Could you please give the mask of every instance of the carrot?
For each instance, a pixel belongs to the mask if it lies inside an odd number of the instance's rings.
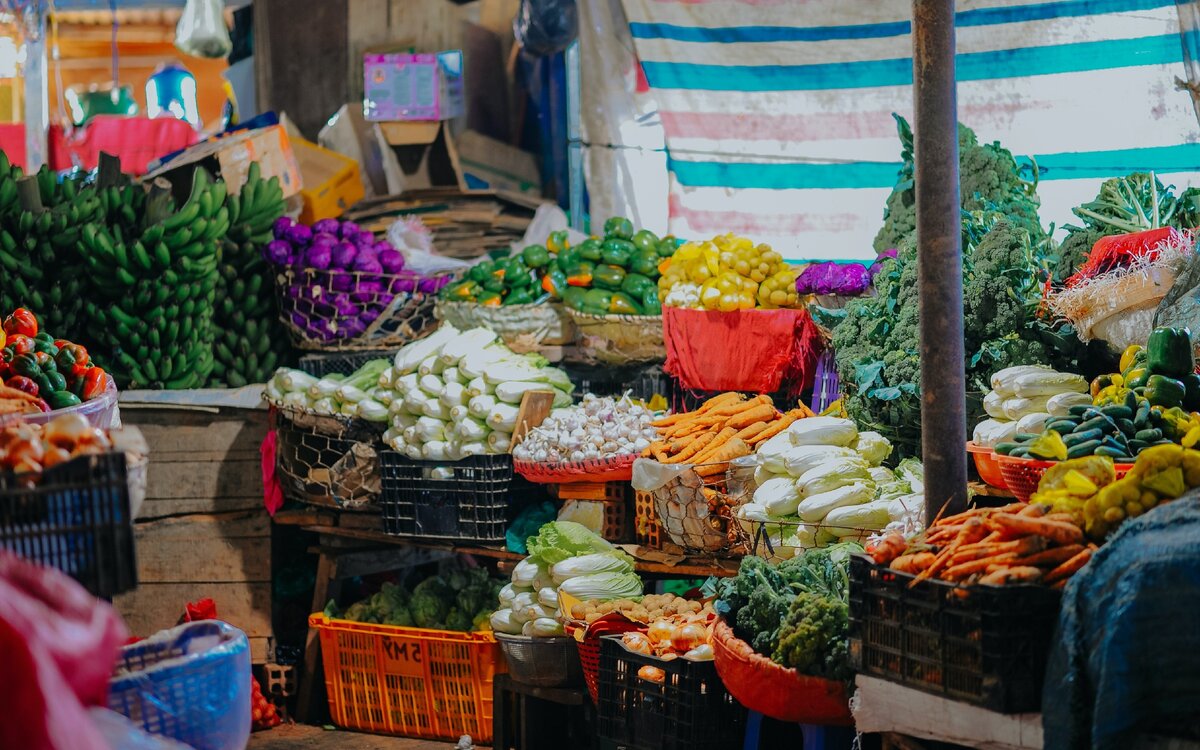
[[[690,414],[701,414],[712,410],[728,403],[743,400],[742,394],[735,392],[727,392],[711,398],[704,402],[696,411]]]
[[[1002,563],[1010,563],[1016,560],[1018,556],[1011,553],[1003,553],[949,567],[942,572],[940,577],[946,580],[954,581],[961,580],[973,575],[986,572],[990,566]]]
[[[711,442],[716,435],[710,432],[700,435],[690,442],[688,446],[683,450],[671,456],[665,463],[685,463],[693,456],[701,452],[707,444]]]
[[[763,403],[743,411],[732,417],[727,423],[729,427],[740,429],[761,420],[768,420],[775,419],[778,414],[773,405],[767,403]]]
[[[990,520],[996,529],[1015,534],[1024,535],[1034,534],[1045,537],[1056,544],[1065,545],[1082,543],[1084,539],[1083,531],[1073,524],[1002,513],[993,515]]]
[[[669,415],[653,421],[649,424],[652,426],[658,428],[666,427],[675,425],[690,418],[691,413],[676,413],[678,414]]]
[[[1013,554],[1018,557],[1038,553],[1046,548],[1046,538],[1038,536],[1029,536],[1011,542],[991,543],[982,542],[961,547],[953,556],[952,563],[954,564],[987,558],[999,554]]]
[[[1066,584],[1069,579],[1062,579],[1051,585],[1051,589],[1060,590],[1064,589]]]
[[[1035,518],[1045,516],[1049,510],[1049,506],[1038,504],[1030,504],[1020,510],[1016,515]]]
[[[690,420],[677,425],[663,434],[665,437],[678,438],[721,424],[729,418],[722,416],[702,416]]]
[[[737,430],[731,427],[726,427],[718,433],[715,436],[703,449],[693,456],[690,462],[696,464],[700,464],[705,463],[723,447],[726,443],[736,435]]]
[[[978,518],[972,518],[963,524],[955,539],[940,552],[934,562],[927,568],[919,573],[910,586],[914,585],[919,581],[933,576],[946,567],[957,548],[965,544],[976,542],[987,534],[987,530],[982,520]]]
[[[755,445],[769,439],[782,432],[797,419],[791,418],[786,414],[770,423],[767,428],[755,436],[754,441]]]
[[[1053,521],[1059,521],[1063,522],[1074,523],[1072,514],[1064,512],[1057,512],[1053,513],[1049,513],[1043,517],[1044,520]]]
[[[697,434],[679,438],[671,442],[667,450],[671,453],[678,453],[688,447],[692,442],[698,438]]]
[[[752,449],[743,441],[739,439],[731,439],[723,445],[721,449],[707,459],[707,465],[696,468],[696,473],[701,476],[709,476],[723,472],[728,462],[751,453]]]
[[[1046,576],[1046,583],[1054,583],[1058,581],[1067,579],[1084,566],[1088,561],[1092,555],[1093,551],[1089,548],[1082,551],[1049,572]]]
[[[894,531],[889,533],[879,540],[868,543],[865,550],[872,558],[875,563],[879,565],[888,564],[905,553],[908,545],[907,541],[902,534]]]
[[[1042,578],[1042,572],[1039,568],[1026,566],[1012,566],[990,572],[977,581],[982,584],[997,585],[1003,585],[1013,583],[1020,583],[1035,582]]]
[[[771,405],[770,397],[763,395],[759,395],[750,400],[726,404],[718,407],[705,414],[714,417],[719,416],[730,417],[764,404]]]
[[[918,574],[930,566],[934,561],[936,556],[928,552],[919,552],[900,556],[891,562],[890,568],[897,571],[912,574]]]
[[[1016,562],[1022,566],[1045,566],[1054,567],[1066,562],[1084,549],[1082,545],[1078,544],[1060,547],[1053,547],[1021,558]]]
[[[809,418],[816,416],[815,414],[808,406],[801,403],[794,409],[788,411],[787,414],[792,415],[797,419]]]
[[[757,421],[750,425],[744,427],[734,436],[745,441],[750,444],[753,444],[755,435],[763,430],[767,428],[767,422],[763,421]]]

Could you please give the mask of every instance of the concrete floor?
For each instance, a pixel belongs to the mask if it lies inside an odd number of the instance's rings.
[[[455,746],[444,742],[390,737],[336,730],[328,730],[314,726],[291,724],[285,724],[270,730],[252,733],[246,750],[453,750]]]

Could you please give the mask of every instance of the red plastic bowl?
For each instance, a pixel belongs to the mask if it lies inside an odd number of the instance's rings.
[[[966,445],[967,452],[972,455],[977,470],[982,480],[987,484],[998,489],[1009,489],[993,448],[986,446],[982,446],[970,440]]]

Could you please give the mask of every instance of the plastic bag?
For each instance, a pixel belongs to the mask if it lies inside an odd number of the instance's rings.
[[[28,750],[110,750],[104,736],[87,718],[86,707],[103,705],[108,683],[121,644],[127,637],[126,630],[111,606],[89,595],[83,587],[57,570],[38,566],[5,551],[0,551],[0,664],[4,664],[4,679],[0,681],[0,702],[10,720],[0,721],[0,747]]]
[[[527,53],[537,56],[549,56],[565,50],[578,35],[578,11],[574,0],[522,0],[518,12],[513,21],[514,35],[516,40]]]
[[[178,23],[176,31],[175,46],[184,53],[198,57],[211,58],[225,58],[232,50],[232,42],[223,18],[223,3],[219,0],[188,0]]]
[[[124,716],[106,708],[94,707],[89,710],[89,717],[92,723],[99,731],[114,750],[193,750],[189,746],[159,735],[147,733]]]
[[[549,501],[545,501],[539,505],[535,505],[525,508],[510,525],[506,533],[506,548],[511,552],[522,554],[527,554],[526,538],[535,535],[540,527],[549,522],[556,520],[557,510],[554,504]]]
[[[387,240],[404,256],[405,270],[427,276],[435,273],[469,268],[472,263],[435,254],[431,234],[418,216],[397,219],[387,230]]]

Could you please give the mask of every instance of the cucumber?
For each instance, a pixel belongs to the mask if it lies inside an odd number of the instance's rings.
[[[1078,425],[1078,421],[1070,419],[1063,418],[1053,420],[1045,425],[1046,432],[1052,430],[1064,434],[1072,433]]]
[[[1148,401],[1143,401],[1138,407],[1134,420],[1134,424],[1139,430],[1145,428],[1148,423],[1150,412],[1150,405]]]
[[[1106,446],[1112,449],[1121,451],[1122,455],[1126,454],[1129,450],[1123,439],[1119,440],[1112,436],[1104,438],[1101,442],[1102,446]]]
[[[1135,415],[1133,410],[1124,405],[1108,405],[1100,408],[1100,413],[1111,418],[1131,418]]]
[[[1001,442],[992,447],[997,454],[1004,455],[1010,455],[1014,449],[1021,447],[1020,443],[1014,442]]]
[[[1135,393],[1131,390],[1127,392],[1125,399],[1125,406],[1133,413],[1137,413],[1140,406],[1139,401]]]
[[[1135,439],[1146,443],[1154,443],[1162,439],[1163,435],[1161,429],[1144,429],[1137,432],[1134,436]]]
[[[1076,429],[1073,434],[1076,433],[1089,431],[1095,429],[1100,429],[1107,433],[1116,426],[1112,419],[1104,415],[1100,415],[1082,422]]]
[[[1071,416],[1076,417],[1082,417],[1086,411],[1093,408],[1091,405],[1081,404],[1083,405],[1074,405],[1069,407],[1068,411]]]
[[[1069,447],[1067,455],[1068,459],[1074,458],[1078,458],[1089,455],[1093,455],[1096,449],[1101,446],[1101,440],[1090,440],[1085,442]]]
[[[1118,428],[1126,437],[1134,437],[1138,431],[1132,420],[1128,418],[1117,418],[1116,423]]]
[[[1111,447],[1107,445],[1100,445],[1094,451],[1094,455],[1111,457],[1116,461],[1121,458],[1123,462],[1128,462],[1133,460],[1125,452],[1119,449]]]
[[[1151,446],[1150,442],[1136,439],[1130,439],[1128,443],[1129,448],[1135,455],[1145,449]]]
[[[1086,431],[1076,432],[1063,436],[1063,442],[1069,447],[1090,441],[1101,441],[1104,437],[1105,433],[1100,429],[1092,429]]]
[[[1024,445],[1019,445],[1011,451],[1008,455],[1015,457],[1024,458],[1029,457],[1029,447]]]
[[[1037,433],[1017,433],[1014,437],[1015,441],[1019,443],[1028,443],[1041,437],[1041,434]]]

